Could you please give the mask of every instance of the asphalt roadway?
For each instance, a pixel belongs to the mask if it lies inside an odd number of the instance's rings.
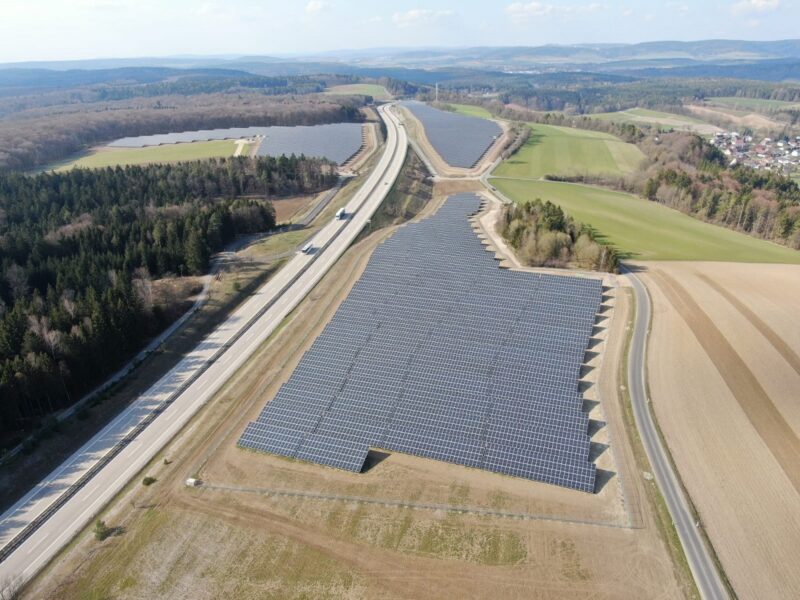
[[[153,459],[257,349],[310,291],[352,243],[389,192],[404,163],[408,142],[405,129],[395,114],[385,104],[378,110],[387,127],[386,146],[376,167],[345,208],[350,218],[328,222],[311,240],[315,250],[309,254],[298,253],[271,279],[160,380],[0,517],[0,585],[21,584],[35,575],[78,533],[91,522],[107,503]]]
[[[651,308],[649,296],[643,284],[629,269],[623,269],[632,284],[636,299],[636,315],[628,362],[628,383],[636,424],[656,480],[666,503],[682,545],[697,586],[703,598],[709,600],[722,600],[728,598],[728,593],[720,577],[713,559],[701,535],[657,431],[649,406],[645,383],[646,373],[646,346],[650,322]]]

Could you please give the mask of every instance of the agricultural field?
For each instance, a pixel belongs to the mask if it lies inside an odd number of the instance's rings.
[[[766,114],[751,110],[742,110],[716,105],[705,104],[701,105],[694,104],[685,106],[691,112],[699,118],[720,123],[726,127],[738,130],[750,128],[756,131],[767,132],[782,130],[786,127],[787,121],[782,121]]]
[[[188,161],[233,156],[236,149],[236,142],[229,140],[217,140],[213,141],[175,144],[139,148],[103,147],[93,149],[89,154],[66,162],[51,166],[45,170],[63,171],[78,167],[83,168],[99,168],[130,165],[138,165]]]
[[[712,97],[707,99],[707,103],[714,105],[737,110],[751,111],[768,113],[789,110],[800,110],[800,103],[775,100],[733,97]]]
[[[633,108],[617,112],[601,113],[586,115],[600,120],[618,123],[628,123],[636,125],[646,125],[663,130],[671,130],[669,129],[692,131],[702,134],[711,134],[721,130],[720,128],[693,117],[671,113],[640,108]]]
[[[347,84],[329,87],[325,92],[326,94],[337,95],[367,95],[372,96],[375,101],[380,102],[384,102],[392,100],[393,96],[389,92],[383,85],[373,84],[357,83],[359,84]]]
[[[648,352],[648,369],[652,406],[681,478],[697,510],[699,520],[710,539],[736,594],[741,598],[800,598],[800,570],[786,567],[785,558],[800,554],[800,406],[796,400],[800,382],[800,322],[797,318],[797,299],[800,295],[800,265],[677,263],[644,263],[642,275],[653,301],[653,319]]]
[[[519,202],[539,198],[556,203],[577,220],[595,228],[603,239],[617,247],[626,259],[647,260],[694,260],[800,264],[800,252],[704,222],[659,204],[627,194],[595,187],[566,183],[492,178],[491,183],[512,200]]]
[[[121,532],[100,543],[87,532],[76,540],[70,553],[50,567],[30,589],[30,597],[180,597],[451,598],[531,597],[532,589],[543,598],[552,596],[622,598],[662,597],[679,599],[692,592],[683,568],[674,563],[663,539],[635,455],[624,429],[623,404],[616,381],[631,315],[628,295],[620,292],[608,328],[613,328],[596,382],[603,392],[602,427],[597,434],[602,442],[599,461],[611,470],[595,495],[400,454],[378,457],[361,475],[237,449],[237,436],[287,378],[363,270],[373,248],[392,231],[379,230],[350,248],[285,324],[201,413],[193,425],[163,451],[172,462],[154,461],[146,471],[158,480],[148,488],[136,483],[101,517]],[[200,489],[188,489],[182,482],[189,472],[205,481]]]
[[[510,158],[502,163],[494,172],[495,176],[531,179],[540,179],[547,175],[576,175],[583,174],[617,176],[635,171],[644,157],[643,153],[635,146],[609,134],[573,128],[536,124],[530,124],[532,131],[530,137],[523,147]]]

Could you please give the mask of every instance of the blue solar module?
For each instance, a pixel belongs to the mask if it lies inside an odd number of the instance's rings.
[[[309,126],[278,126],[235,128],[193,131],[122,138],[110,143],[109,147],[130,147],[137,148],[156,145],[217,140],[252,138],[257,136],[264,137],[258,149],[258,156],[303,155],[310,157],[325,158],[342,165],[360,150],[363,142],[363,126],[359,123],[334,123]]]
[[[502,135],[502,129],[498,124],[491,120],[440,110],[418,101],[403,101],[401,105],[411,111],[424,127],[426,136],[438,154],[451,166],[463,168],[470,168],[476,164],[498,136]]]
[[[600,280],[501,270],[473,232],[468,217],[480,208],[480,198],[471,193],[451,196],[433,217],[402,227],[376,249],[360,279],[272,401],[267,404],[256,421],[249,424],[239,440],[240,446],[359,472],[370,448],[382,448],[593,492],[596,468],[589,458],[588,419],[578,387],[579,372],[601,300]]]

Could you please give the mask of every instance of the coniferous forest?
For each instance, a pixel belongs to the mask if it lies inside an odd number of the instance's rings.
[[[0,173],[0,433],[6,447],[21,433],[33,429],[48,415],[69,405],[115,370],[168,323],[164,310],[151,301],[150,280],[168,275],[195,275],[207,272],[211,255],[238,235],[268,230],[275,225],[274,211],[268,198],[320,191],[333,185],[337,177],[326,161],[293,157],[231,158],[200,162],[38,174]]]

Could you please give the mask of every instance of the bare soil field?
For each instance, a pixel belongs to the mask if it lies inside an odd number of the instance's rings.
[[[145,472],[159,481],[145,488],[138,477],[101,518],[121,532],[100,543],[87,530],[30,587],[25,597],[358,598],[679,598],[692,590],[662,541],[625,426],[618,376],[631,316],[628,294],[614,289],[602,339],[586,380],[595,382],[586,393],[595,423],[595,455],[602,474],[596,495],[399,454],[377,457],[364,473],[356,474],[239,449],[234,445],[243,428],[273,396],[357,280],[375,246],[395,229],[378,230],[352,247],[272,337],[170,446]],[[440,186],[424,212],[435,210],[445,195]],[[191,475],[204,480],[202,488],[188,489],[182,482]]]
[[[742,598],[787,598],[800,596],[800,571],[793,567],[800,550],[800,364],[800,322],[797,311],[800,294],[800,266],[721,263],[669,263],[648,263],[643,276],[653,300],[652,332],[648,349],[648,368],[651,396],[658,421],[680,475],[735,592]]]
[[[786,124],[761,114],[739,111],[735,111],[731,109],[723,109],[716,107],[693,105],[687,105],[686,108],[701,118],[710,118],[729,122],[740,128],[751,128],[759,130],[767,130],[782,129]]]
[[[291,222],[293,216],[303,213],[314,204],[315,200],[325,194],[328,191],[326,190],[317,195],[298,196],[289,198],[279,199],[273,199],[272,203],[275,210],[277,224],[281,224]]]

